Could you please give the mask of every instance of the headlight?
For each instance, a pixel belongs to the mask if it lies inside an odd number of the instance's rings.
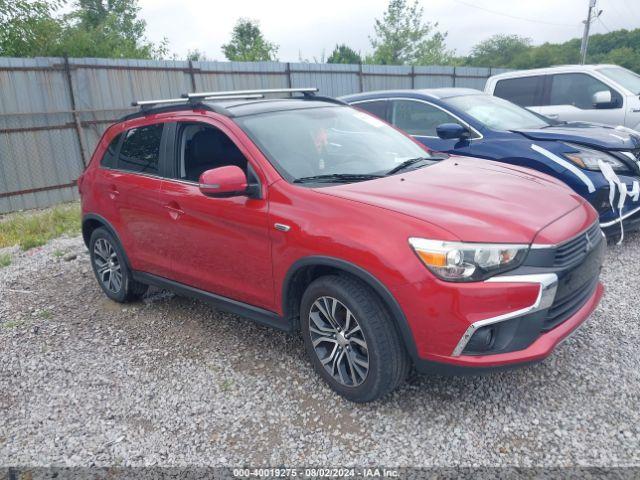
[[[621,172],[625,172],[629,171],[628,166],[620,160],[604,152],[587,148],[582,146],[570,143],[564,143],[573,149],[578,151],[574,153],[565,153],[564,156],[580,167],[589,170],[600,171],[598,161],[601,160],[611,166],[614,171]]]
[[[410,237],[409,242],[415,252],[428,269],[442,280],[454,282],[464,282],[479,281],[505,271],[513,269],[521,264],[529,249],[529,245],[509,244],[482,244],[449,242]]]

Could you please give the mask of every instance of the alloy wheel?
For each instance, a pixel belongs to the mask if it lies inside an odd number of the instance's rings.
[[[369,371],[369,356],[368,349],[364,334],[356,318],[348,308],[338,300],[329,296],[324,296],[319,298],[312,304],[309,315],[309,330],[314,351],[327,372],[337,381],[344,386],[355,387],[364,382]]]
[[[116,294],[121,290],[123,277],[120,262],[113,246],[106,238],[100,238],[94,243],[93,257],[98,278],[104,288],[113,293]]]

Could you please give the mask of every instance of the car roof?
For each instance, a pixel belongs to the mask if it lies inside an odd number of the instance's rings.
[[[586,72],[589,71],[594,71],[605,67],[610,68],[614,67],[621,68],[617,65],[609,64],[594,64],[592,65],[562,65],[551,67],[523,70],[518,70],[506,72],[491,76],[489,80],[508,78],[513,78],[530,76],[551,74],[556,73],[582,71]]]
[[[408,89],[386,90],[366,92],[340,97],[343,101],[354,102],[360,100],[370,99],[375,96],[379,98],[399,95],[408,97],[415,96],[428,97],[434,99],[443,99],[466,95],[484,95],[485,93],[479,90],[468,88],[463,88],[452,87],[448,88],[416,89]]]
[[[225,109],[231,113],[233,117],[237,117],[251,115],[291,110],[338,106],[333,102],[325,101],[321,99],[316,100],[300,98],[287,98],[283,99],[267,99],[247,100],[218,101],[212,102],[208,101],[202,102],[206,105],[213,105],[221,107]]]

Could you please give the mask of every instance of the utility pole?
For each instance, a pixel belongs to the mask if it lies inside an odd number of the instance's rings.
[[[588,0],[588,11],[587,18],[584,22],[584,28],[580,52],[581,60],[581,64],[585,64],[587,52],[589,35],[590,25],[592,21],[592,15],[594,10],[596,6],[596,0]],[[598,17],[599,13],[594,17],[594,19]]]

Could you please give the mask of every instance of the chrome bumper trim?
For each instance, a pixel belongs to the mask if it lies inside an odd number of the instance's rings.
[[[611,221],[603,223],[599,223],[601,228],[606,228],[613,225],[617,224],[635,214],[639,212],[640,212],[640,207],[639,207],[635,209],[621,216],[621,217]]]
[[[461,338],[453,351],[452,356],[456,357],[461,355],[469,341],[477,329],[489,325],[501,322],[541,310],[549,308],[554,303],[558,285],[558,276],[554,273],[548,273],[546,274],[516,275],[508,276],[498,276],[487,279],[485,283],[532,283],[539,284],[540,288],[536,301],[531,306],[515,311],[475,322],[469,326]]]

